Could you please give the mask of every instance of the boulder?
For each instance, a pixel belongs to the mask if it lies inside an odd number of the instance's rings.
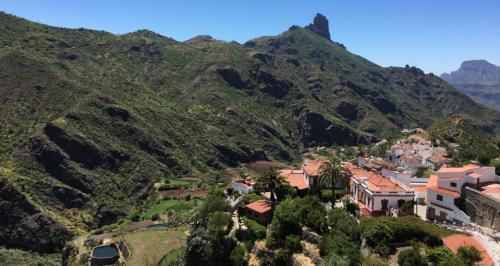
[[[330,36],[329,27],[329,23],[327,18],[321,14],[317,13],[314,19],[313,23],[305,27],[308,29],[316,33],[322,37],[331,40]]]

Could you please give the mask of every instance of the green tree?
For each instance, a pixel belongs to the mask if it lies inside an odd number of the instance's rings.
[[[331,158],[328,162],[324,163],[320,168],[319,173],[319,186],[326,188],[330,187],[332,191],[332,207],[333,209],[336,201],[335,194],[335,188],[346,190],[349,186],[350,177],[351,173],[347,168],[343,167],[340,161],[336,158]]]
[[[229,259],[231,263],[231,265],[236,266],[243,266],[247,265],[247,261],[245,248],[244,245],[240,244],[237,244],[233,249],[230,254]]]
[[[481,260],[481,255],[478,249],[473,246],[463,246],[458,249],[457,254],[467,265],[473,265],[477,262]]]
[[[259,178],[257,180],[255,185],[258,191],[270,191],[270,197],[271,201],[275,201],[276,199],[276,191],[281,187],[288,183],[275,169],[271,168],[271,169],[266,170],[263,175]]]
[[[296,208],[296,205],[292,199],[288,198],[281,202],[275,209],[271,224],[271,237],[267,239],[267,245],[271,247],[284,245],[284,241],[287,236],[291,234],[300,235],[301,231],[300,220],[300,216]]]
[[[426,260],[424,256],[421,255],[420,250],[419,248],[414,246],[412,248],[401,251],[398,256],[398,264],[401,266],[426,266],[428,265]]]

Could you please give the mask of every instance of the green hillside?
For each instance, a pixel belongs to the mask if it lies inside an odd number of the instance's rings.
[[[259,160],[296,161],[306,147],[336,145],[353,145],[369,143],[397,132],[402,128],[424,127],[440,117],[459,112],[486,130],[497,131],[500,126],[500,115],[494,111],[481,107],[437,77],[413,67],[397,68],[383,68],[349,52],[344,47],[307,29],[295,26],[278,36],[258,38],[243,44],[223,42],[203,36],[182,43],[146,30],[120,35],[99,31],[50,27],[0,13],[0,175],[0,215],[5,218],[0,221],[0,244],[49,251],[61,248],[69,236],[111,223],[138,207],[147,197],[155,180],[165,177],[212,172],[241,163]]]

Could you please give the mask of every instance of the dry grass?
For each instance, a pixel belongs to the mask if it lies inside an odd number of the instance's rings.
[[[188,229],[185,227],[178,227],[180,228],[164,229],[144,229],[127,234],[122,237],[124,239],[131,251],[131,255],[125,265],[157,265],[161,258],[169,252],[174,249],[184,246],[186,241],[186,235],[183,233]]]

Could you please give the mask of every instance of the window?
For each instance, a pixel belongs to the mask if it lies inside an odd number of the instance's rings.
[[[437,200],[442,201],[443,201],[443,196],[438,194],[437,195]]]
[[[453,187],[457,187],[457,183],[453,182],[450,182],[450,186]]]

